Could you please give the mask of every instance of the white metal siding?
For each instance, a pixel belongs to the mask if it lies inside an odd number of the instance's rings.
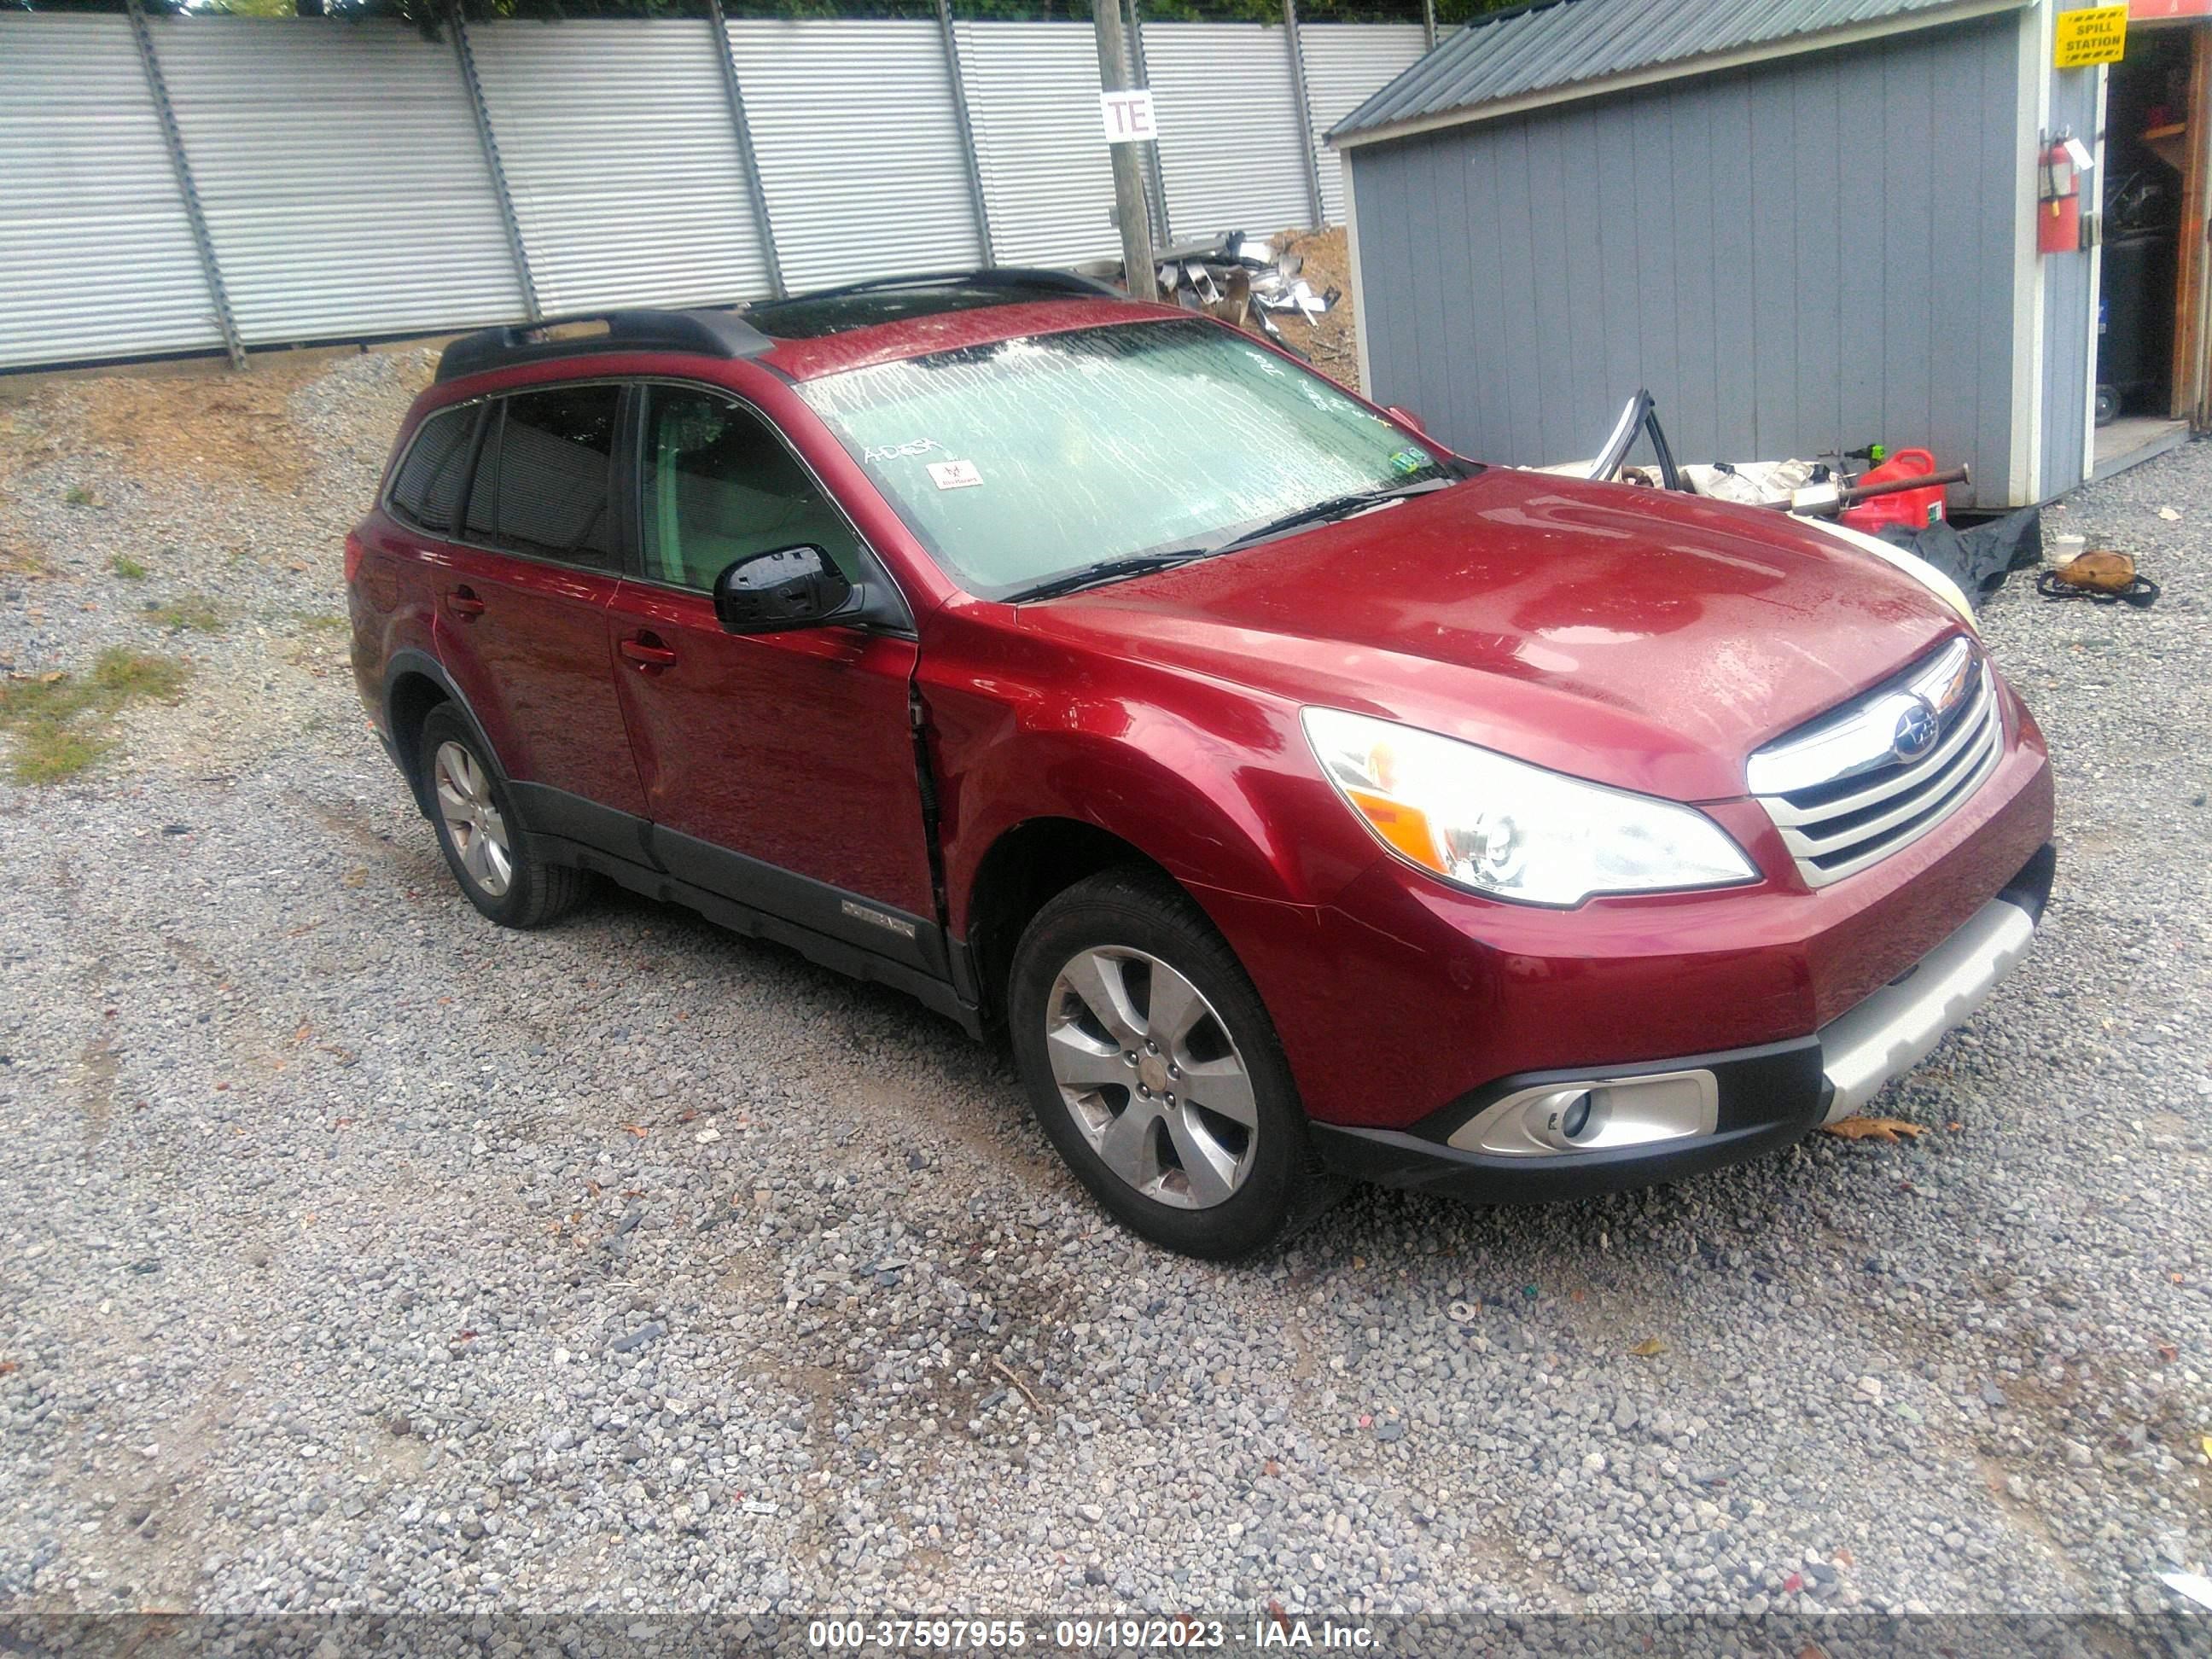
[[[2088,422],[2098,323],[2091,255],[2085,251],[2040,258],[2043,282],[2044,377],[2040,416],[2040,471],[2033,494],[2045,500],[2081,483],[2088,471],[2085,426]],[[2100,86],[2104,70],[2050,70],[2048,126],[2054,131],[2069,129],[2095,142]]]
[[[550,313],[622,304],[727,303],[766,294],[769,285],[711,24],[701,20],[512,21],[471,25],[469,35],[541,306]]]
[[[1099,112],[1099,80],[1095,36],[1089,23],[960,22],[956,27],[996,254],[1003,264],[1054,265],[1118,256],[1121,242],[1113,220],[1114,192],[1110,161]]]
[[[1243,229],[1264,236],[1288,228],[1306,226],[1313,216],[1307,182],[1304,134],[1298,116],[1287,41],[1279,26],[1240,23],[1146,23],[1144,27],[1145,52],[1160,134],[1158,147],[1172,235],[1178,243]]]
[[[779,20],[744,20],[728,24],[756,155],[760,167],[787,286],[793,290],[887,274],[975,265],[982,262],[941,34],[935,21],[842,21],[831,26]]]
[[[455,326],[521,316],[523,301],[453,50],[397,21],[232,17],[151,21],[155,46],[241,337],[251,344]]]
[[[457,328],[520,313],[522,296],[453,46],[386,21],[195,16],[150,23],[236,316],[251,343]],[[469,33],[541,303],[554,312],[616,304],[728,302],[766,292],[766,264],[712,27],[702,19],[480,23]],[[0,368],[220,348],[220,329],[128,21],[118,15],[0,14]],[[734,22],[730,37],[792,285],[972,263],[980,253],[941,40],[933,23],[814,20]],[[1099,128],[1095,40],[1087,23],[967,23],[956,31],[997,257],[1006,263],[1065,264],[1117,255],[1109,154]],[[1310,216],[1287,56],[1280,30],[1256,26],[1153,25],[1146,34],[1162,117],[1174,229],[1188,236],[1239,228],[1266,234]],[[1317,25],[1304,31],[1314,121],[1323,125],[1419,40],[1409,27]],[[1334,156],[1323,158],[1324,202],[1340,201]]]
[[[1299,29],[1326,219],[1334,225],[1345,222],[1341,157],[1326,147],[1325,135],[1336,124],[1425,55],[1426,34],[1419,24],[1305,24]]]
[[[219,347],[221,335],[156,113],[127,19],[122,15],[0,15],[0,367]]]

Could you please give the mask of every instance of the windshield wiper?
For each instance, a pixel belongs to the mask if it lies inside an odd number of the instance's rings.
[[[1111,581],[1167,569],[1204,557],[1215,550],[1206,548],[1186,548],[1175,550],[1114,557],[1082,567],[1006,597],[1005,603],[1018,604],[1060,596]]]
[[[1279,516],[1215,544],[1110,558],[1064,574],[1006,597],[1005,603],[1018,604],[1060,596],[1104,583],[1167,569],[1218,553],[1234,550],[1309,523],[1340,517],[1391,501],[1436,490],[1458,480],[1441,472],[1401,483],[1337,495]]]
[[[1437,475],[1395,485],[1340,495],[1269,520],[1217,545],[1212,551],[1225,552],[1239,549],[1303,526],[1346,516],[1382,503],[1447,487],[1456,480],[1447,475]]]

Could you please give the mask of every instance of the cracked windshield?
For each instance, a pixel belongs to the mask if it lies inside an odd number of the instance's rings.
[[[826,376],[800,388],[939,562],[965,586],[987,598],[1001,598],[1103,560],[1224,542],[1240,530],[1338,495],[1403,483],[1441,471],[1432,452],[1325,380],[1214,325],[1195,321],[1116,325],[1007,341]]]

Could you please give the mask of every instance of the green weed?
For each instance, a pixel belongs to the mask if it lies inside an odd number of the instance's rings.
[[[227,622],[222,613],[209,601],[198,596],[188,595],[180,599],[148,606],[148,616],[158,625],[173,632],[187,631],[212,635],[222,632]]]
[[[131,702],[146,698],[174,699],[189,678],[190,669],[181,662],[112,647],[101,653],[87,676],[59,675],[0,683],[0,726],[15,738],[10,771],[18,782],[48,785],[76,775],[100,759],[114,746],[113,719]]]

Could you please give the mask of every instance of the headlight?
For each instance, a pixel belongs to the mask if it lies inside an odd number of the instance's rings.
[[[1572,906],[1594,895],[1701,888],[1752,881],[1759,872],[1729,836],[1711,819],[1686,806],[1570,778],[1439,734],[1339,710],[1309,707],[1302,714],[1308,741],[1333,785],[1376,836],[1395,853],[1457,885],[1496,896],[1544,905]]]

